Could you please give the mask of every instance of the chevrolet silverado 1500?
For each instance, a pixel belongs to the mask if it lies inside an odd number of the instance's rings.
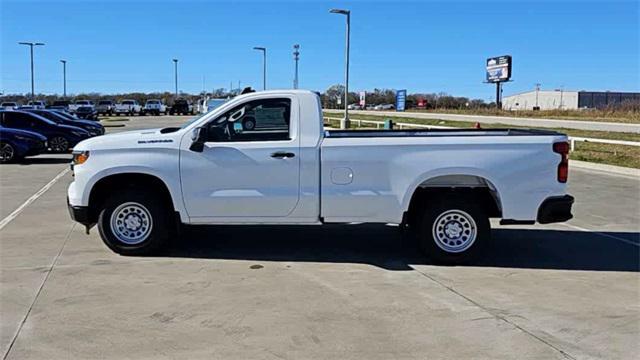
[[[399,224],[416,236],[425,252],[440,263],[462,263],[475,256],[487,243],[490,233],[490,218],[500,218],[503,224],[524,224],[561,222],[571,218],[572,197],[566,193],[568,143],[565,135],[550,131],[511,129],[401,130],[361,130],[345,131],[324,129],[320,98],[312,91],[282,90],[252,93],[239,96],[180,127],[118,133],[85,140],[74,148],[73,170],[75,177],[68,190],[68,207],[72,218],[90,228],[96,223],[105,245],[121,254],[147,254],[158,250],[175,234],[174,229],[182,224],[310,224],[367,222]]]

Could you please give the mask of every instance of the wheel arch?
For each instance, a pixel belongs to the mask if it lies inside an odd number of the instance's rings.
[[[419,181],[412,187],[412,191],[407,194],[406,204],[404,208],[405,214],[405,221],[411,222],[412,218],[411,214],[416,214],[421,207],[431,198],[442,196],[450,193],[463,194],[477,199],[487,211],[489,216],[498,218],[502,217],[502,201],[498,187],[487,177],[476,172],[454,172],[454,173],[434,175],[426,177]]]
[[[108,197],[114,190],[135,187],[142,187],[146,189],[152,189],[157,192],[166,205],[171,207],[172,213],[180,211],[175,207],[174,200],[168,186],[161,178],[155,175],[141,172],[123,172],[108,175],[101,178],[94,183],[90,191],[88,205],[90,212],[89,216],[93,220],[97,220],[100,207]]]

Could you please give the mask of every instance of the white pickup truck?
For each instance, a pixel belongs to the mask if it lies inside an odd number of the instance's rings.
[[[142,106],[135,100],[123,100],[116,104],[112,112],[116,115],[124,114],[127,115],[132,116],[136,114],[140,114],[142,110]]]
[[[146,101],[144,108],[143,108],[141,113],[142,115],[149,114],[158,116],[161,114],[167,115],[167,108],[166,106],[161,100],[157,99],[150,99]]]
[[[88,100],[76,100],[76,101],[68,106],[69,111],[73,113],[76,112],[77,109],[81,107],[94,107],[94,105],[92,101]]]
[[[490,233],[489,218],[501,218],[503,224],[524,224],[561,222],[571,218],[572,197],[566,193],[568,143],[565,135],[550,131],[513,129],[401,130],[324,130],[320,98],[314,92],[299,90],[279,90],[241,95],[179,127],[118,133],[85,140],[74,147],[72,168],[75,177],[68,190],[68,207],[72,218],[89,228],[97,224],[102,238],[108,247],[121,254],[147,254],[160,250],[181,224],[267,224],[394,223],[416,235],[423,249],[437,262],[462,263],[477,255],[487,243]]]

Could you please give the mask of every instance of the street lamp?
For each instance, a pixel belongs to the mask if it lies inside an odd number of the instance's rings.
[[[298,80],[299,82],[298,75],[298,64],[300,52],[299,53],[300,45],[296,44],[292,47],[294,48],[293,56],[294,54],[295,68],[295,72],[294,81],[293,85],[294,89],[298,89]]]
[[[179,97],[178,96],[178,66],[177,68],[178,63],[178,59],[173,59],[174,64],[174,68],[175,86],[175,98]]]
[[[345,62],[345,85],[344,104],[345,108],[343,121],[341,123],[341,129],[346,129],[350,127],[348,112],[348,100],[349,86],[348,88],[349,80],[349,63],[350,41],[350,10],[338,9],[331,9],[330,13],[346,15],[346,39]]]
[[[33,47],[36,46],[43,46],[46,44],[42,43],[24,42],[19,42],[20,45],[26,45],[30,47],[31,72],[31,88],[32,100],[35,100],[34,81],[34,70],[33,51]]]
[[[255,47],[252,49],[256,50],[264,52],[263,53],[263,90],[266,90],[266,59],[267,49],[264,47]]]
[[[63,97],[66,98],[66,65],[67,61],[65,60],[60,60],[60,61],[63,65]]]

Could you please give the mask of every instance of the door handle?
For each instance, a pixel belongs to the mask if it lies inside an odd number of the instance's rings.
[[[273,158],[282,159],[292,158],[296,156],[295,155],[294,153],[286,152],[275,152],[271,154],[272,159]]]

